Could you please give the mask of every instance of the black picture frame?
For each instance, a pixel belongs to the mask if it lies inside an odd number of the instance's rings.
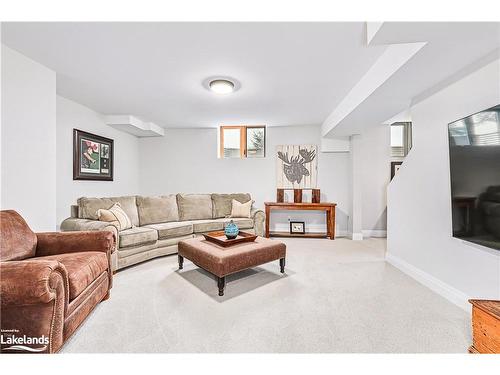
[[[113,181],[114,157],[114,140],[74,128],[73,131],[73,180]]]
[[[395,161],[391,162],[391,180],[393,179],[397,172],[397,171],[396,167],[402,165],[403,162],[401,161]]]
[[[303,221],[290,221],[290,234],[305,234],[305,222]],[[302,226],[302,231],[293,231],[293,225],[295,224],[301,224]]]

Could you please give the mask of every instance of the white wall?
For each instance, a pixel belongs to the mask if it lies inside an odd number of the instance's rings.
[[[363,181],[362,166],[361,135],[350,135],[350,163],[351,175],[349,186],[351,193],[351,198],[349,208],[350,215],[348,225],[349,235],[352,240],[363,240],[363,214]]]
[[[253,194],[257,206],[263,207],[263,201],[275,200],[275,167],[274,148],[279,144],[321,143],[319,126],[271,127],[267,129],[267,157],[263,159],[234,160],[217,158],[217,129],[168,129],[165,137],[140,139],[114,129],[105,124],[103,116],[80,104],[56,95],[56,78],[54,72],[12,50],[5,47],[2,54],[2,103],[4,110],[2,114],[2,208],[15,208],[23,214],[35,230],[54,230],[70,213],[70,206],[81,196],[106,196],[136,194],[160,194],[172,192],[224,192],[247,191]],[[115,166],[114,181],[72,181],[72,134],[73,127],[115,139]],[[385,229],[384,211],[385,201],[382,191],[386,184],[372,171],[379,173],[382,160],[379,156],[387,153],[379,143],[382,138],[380,128],[374,130],[363,136],[363,159],[367,166],[363,171],[363,229],[369,231]],[[348,153],[319,153],[319,186],[322,191],[322,201],[337,201],[337,235],[347,235],[352,192],[350,184],[351,170]],[[325,224],[323,212],[291,212],[273,214],[272,227],[276,230],[287,230],[287,218],[306,221],[308,230],[323,231]],[[386,178],[384,167],[382,180]]]
[[[54,230],[56,226],[56,73],[3,45],[2,45],[1,57],[2,61],[2,95],[1,180],[2,190],[1,209],[16,209],[25,219],[34,231],[43,231]]]
[[[320,144],[320,126],[295,126],[291,127],[267,127],[266,157],[251,159],[217,159],[217,129],[167,129],[163,138],[144,138],[139,140],[140,148],[140,191],[147,195],[184,192],[250,192],[258,207],[263,207],[263,201],[276,201],[276,161],[274,155],[275,146],[282,144]],[[348,205],[350,195],[349,184],[350,173],[348,153],[319,153],[318,166],[318,185],[321,190],[321,200],[338,202],[337,217],[337,232],[344,235],[347,228]],[[293,219],[306,219],[306,227],[310,230],[323,231],[325,226],[324,213],[289,212],[284,214],[278,213],[273,214],[271,225],[278,230],[286,228],[288,215]]]
[[[387,227],[387,201],[386,197],[387,193],[387,187],[390,181],[390,165],[391,161],[390,132],[390,125],[374,125],[363,132],[361,138],[361,150],[362,180],[363,184],[362,191],[362,216],[364,236],[371,235],[384,235]]]
[[[500,299],[500,252],[465,243],[450,236],[452,227],[447,124],[468,115],[491,107],[500,103],[500,59],[471,74],[423,101],[412,108],[413,130],[413,147],[398,174],[390,185],[388,191],[388,241],[387,260],[405,271],[464,308],[468,307],[467,298],[481,298]]]
[[[138,138],[115,129],[105,124],[103,115],[96,112],[80,104],[57,95],[57,222],[57,226],[66,218],[70,216],[70,206],[76,203],[77,198],[84,196],[93,197],[130,195],[139,193],[139,159]],[[114,139],[114,181],[91,181],[73,180],[73,171],[72,167],[73,157],[73,128],[82,130],[109,138]]]

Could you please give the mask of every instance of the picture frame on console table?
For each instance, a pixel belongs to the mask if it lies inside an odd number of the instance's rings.
[[[108,181],[113,181],[114,153],[113,140],[77,129],[73,129],[73,180],[85,180]]]
[[[303,221],[290,221],[290,234],[305,234],[305,222]]]

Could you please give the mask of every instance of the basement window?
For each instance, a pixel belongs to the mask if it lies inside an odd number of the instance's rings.
[[[410,150],[412,146],[412,122],[397,122],[391,125],[391,157],[396,158],[403,158],[407,155]]]
[[[450,139],[453,145],[466,146],[472,145],[477,146],[500,145],[500,119],[496,111],[484,111],[453,123],[449,125]]]
[[[265,126],[221,126],[219,136],[220,143],[219,154],[219,158],[254,158],[265,157],[265,146],[266,130]]]

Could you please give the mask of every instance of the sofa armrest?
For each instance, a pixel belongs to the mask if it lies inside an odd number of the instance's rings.
[[[66,219],[62,222],[60,227],[63,232],[70,231],[110,231],[117,235],[118,230],[118,226],[112,222],[108,222],[102,221],[77,218],[71,217]]]
[[[78,218],[74,217],[71,217],[66,219],[62,222],[60,227],[63,232],[70,231],[109,231],[113,233],[115,237],[116,241],[115,249],[118,248],[118,237],[119,229],[116,223],[85,219]],[[112,270],[116,270],[117,259],[117,255],[115,251],[112,255],[111,260]],[[75,205],[75,209],[79,208]]]
[[[36,257],[39,257],[67,253],[91,251],[107,252],[109,258],[116,248],[115,235],[109,231],[76,231],[74,232],[55,232],[37,233],[37,240]]]
[[[44,304],[48,303],[56,299],[56,290],[62,290],[67,295],[63,296],[67,303],[69,297],[68,288],[68,278],[66,269],[57,261],[32,258],[25,260],[0,262],[1,284],[0,282],[1,298],[1,306],[13,306]]]
[[[252,208],[251,213],[251,218],[253,219],[254,223],[254,230],[256,235],[260,236],[264,236],[264,230],[265,222],[266,218],[265,213],[262,209]]]

